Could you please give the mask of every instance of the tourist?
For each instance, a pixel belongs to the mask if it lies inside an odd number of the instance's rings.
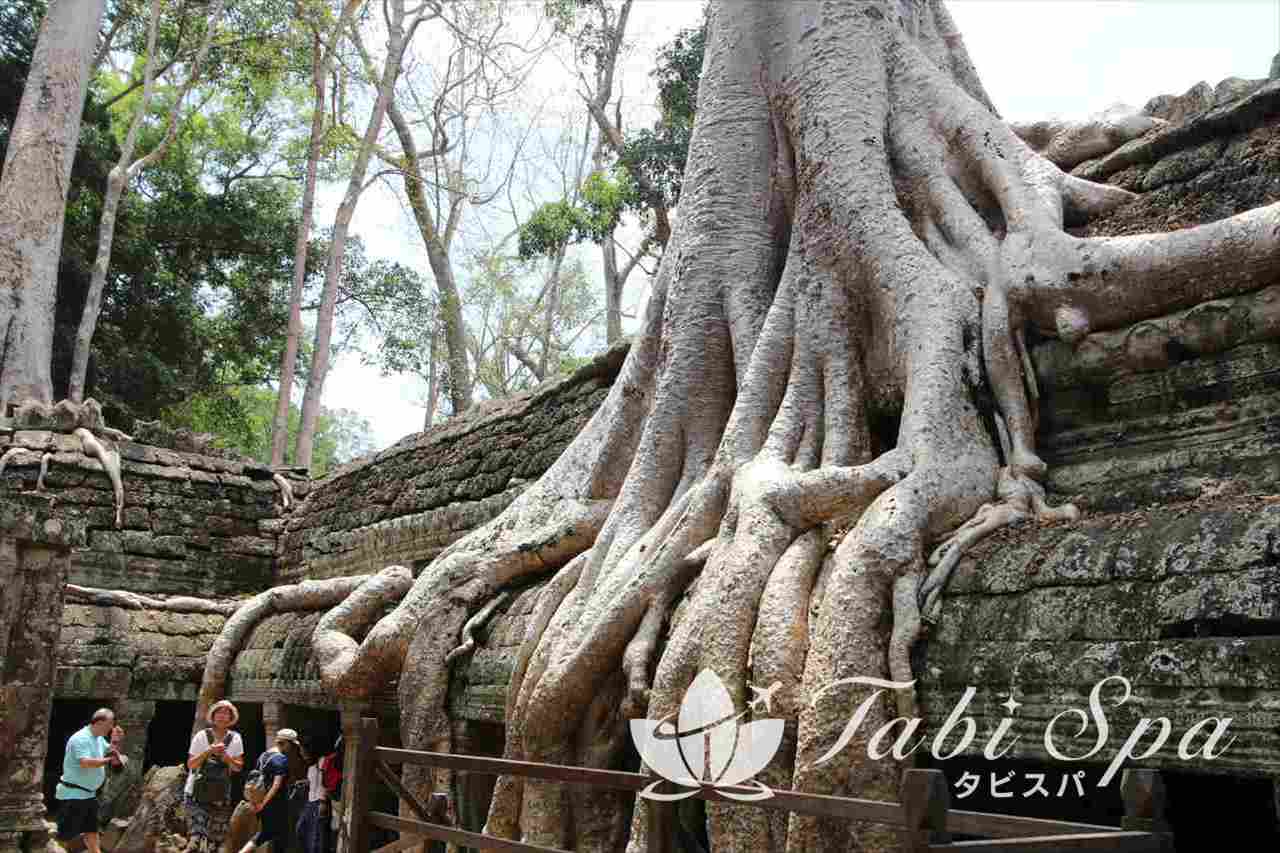
[[[97,793],[106,781],[106,767],[122,768],[128,759],[118,751],[125,732],[115,724],[114,711],[103,707],[93,714],[89,724],[74,733],[67,741],[61,776],[54,795],[59,802],[57,821],[57,838],[65,846],[82,847],[92,853],[100,853]]]
[[[211,706],[208,717],[209,727],[197,732],[191,740],[187,764],[188,772],[183,799],[188,819],[190,837],[186,849],[190,853],[211,853],[219,847],[226,834],[234,805],[231,794],[231,775],[242,770],[244,750],[242,738],[233,728],[238,721],[238,710],[230,701],[222,700]]]
[[[322,781],[331,814],[328,837],[329,849],[336,849],[336,841],[339,836],[342,810],[342,786],[344,755],[344,746],[343,737],[339,735],[332,752],[320,759],[319,766]]]
[[[268,843],[273,843],[272,853],[281,853],[288,848],[288,782],[301,776],[303,766],[298,736],[295,730],[283,728],[276,733],[273,747],[260,757],[257,768],[262,774],[261,784],[264,791],[263,798],[251,805],[260,822],[259,832],[241,849],[241,853],[248,853]]]
[[[323,781],[321,762],[312,740],[312,749],[304,749],[304,756],[308,764],[306,775],[306,801],[301,815],[296,824],[296,831],[304,853],[326,853],[328,848],[329,810],[328,796]]]

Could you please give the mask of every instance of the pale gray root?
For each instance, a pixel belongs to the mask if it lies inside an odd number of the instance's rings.
[[[383,687],[399,672],[402,687],[411,680],[404,669],[409,649],[424,618],[430,615],[433,635],[448,647],[439,654],[438,665],[443,666],[447,652],[452,649],[466,615],[452,629],[446,626],[445,604],[467,603],[496,592],[515,580],[554,569],[590,545],[608,511],[608,502],[590,502],[577,507],[571,518],[557,517],[548,524],[512,541],[498,552],[471,551],[461,546],[475,541],[476,533],[462,539],[412,581],[406,569],[400,568],[393,574],[387,570],[369,579],[368,585],[321,620],[313,634],[313,649],[326,689],[345,697],[368,697]],[[367,618],[394,604],[396,609],[379,620],[360,644],[349,635],[352,624],[367,625]],[[491,526],[476,532],[494,535]]]
[[[68,599],[97,606],[121,607],[126,609],[184,613],[203,613],[230,616],[243,605],[243,601],[229,600],[221,601],[182,596],[158,598],[120,590],[107,590],[80,586],[68,583],[63,586]]]
[[[395,613],[374,627],[387,639],[387,649],[404,648],[398,663],[402,742],[412,748],[450,752],[452,733],[446,710],[450,668],[447,658],[471,612],[482,608],[487,600],[521,580],[555,571],[584,552],[599,534],[611,505],[607,500],[578,503],[560,502],[545,525],[489,553],[460,551],[427,567]],[[405,769],[404,784],[421,797],[433,791],[449,791],[452,781],[450,772],[427,773],[416,769]],[[415,630],[429,614],[431,630]],[[404,646],[396,646],[395,638],[403,640]],[[396,623],[404,626],[395,634]]]
[[[1143,114],[1135,108],[1124,105],[1114,105],[1101,113],[1082,120],[1052,119],[1030,122],[1014,122],[1010,124],[1011,130],[1034,150],[1062,169],[1068,170],[1087,160],[1107,154],[1124,144],[1166,124],[1165,120]]]
[[[197,700],[193,733],[206,725],[208,708],[224,696],[226,681],[235,657],[252,630],[265,618],[275,613],[323,610],[339,605],[371,578],[366,575],[322,580],[309,580],[273,588],[257,595],[240,605],[225,623],[209,651]],[[391,567],[379,574],[395,574],[406,571],[400,567]]]
[[[383,615],[387,607],[402,599],[409,589],[413,580],[411,570],[401,566],[389,566],[378,573],[368,577],[344,600],[321,617],[312,635],[313,654],[320,667],[321,679],[331,687],[333,681],[343,676],[351,666],[359,650],[359,645],[353,636]]]
[[[39,471],[36,484],[36,491],[44,491],[45,485],[45,478],[47,474],[49,462],[53,457],[53,453],[45,452],[41,457]]]
[[[1016,474],[1005,466],[1000,472],[996,493],[1001,502],[983,504],[973,516],[938,545],[929,557],[929,564],[933,567],[919,592],[920,607],[926,621],[936,621],[940,607],[940,597],[952,572],[965,552],[992,532],[1033,518],[1044,522],[1073,521],[1081,517],[1078,508],[1069,503],[1054,508],[1047,503],[1043,485],[1025,476]]]
[[[507,689],[506,707],[515,707],[521,688],[530,670],[532,658],[555,612],[577,582],[588,555],[584,553],[573,560],[557,573],[540,592],[532,614],[528,621]],[[498,778],[484,830],[485,834],[506,838],[516,837],[518,833],[518,804],[523,794],[523,776],[505,775]],[[508,718],[505,733],[504,755],[510,757],[522,755],[523,733],[522,719]],[[535,671],[534,678],[538,677],[539,671]]]
[[[274,473],[273,480],[279,489],[283,508],[287,510],[290,509],[294,501],[292,486],[288,480],[279,473]]]
[[[510,599],[512,594],[511,590],[503,590],[483,607],[464,624],[461,634],[461,643],[447,654],[445,663],[450,666],[457,660],[472,653],[476,647],[476,634],[488,621],[496,610],[503,605]]]
[[[113,441],[120,442],[134,442],[132,436],[120,430],[111,427],[103,426],[99,426],[94,431]],[[90,397],[86,404],[95,402]]]
[[[122,515],[124,503],[124,495],[122,481],[120,455],[117,449],[105,447],[89,430],[83,427],[79,427],[74,430],[73,434],[80,439],[84,455],[99,460],[112,485],[115,504],[115,526],[119,529],[122,525]]]

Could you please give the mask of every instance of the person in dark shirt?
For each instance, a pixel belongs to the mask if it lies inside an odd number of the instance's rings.
[[[296,731],[284,727],[276,733],[273,747],[259,759],[258,768],[262,771],[265,794],[262,800],[253,806],[261,825],[259,832],[241,849],[241,853],[251,853],[257,848],[269,843],[273,844],[273,853],[281,853],[288,848],[288,783],[292,776],[296,776],[302,765],[299,739]]]

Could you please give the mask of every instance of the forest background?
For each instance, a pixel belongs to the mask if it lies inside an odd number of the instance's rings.
[[[643,308],[648,282],[675,216],[701,66],[703,10],[700,0],[564,0],[427,4],[388,89],[387,22],[373,4],[350,3],[349,26],[338,3],[177,0],[110,0],[77,151],[59,269],[53,383],[59,399],[72,381],[77,336],[101,251],[110,173],[119,162],[152,158],[130,174],[119,200],[81,392],[102,402],[109,422],[126,430],[139,418],[216,434],[220,443],[267,463],[308,465],[315,475],[482,401],[515,393],[567,371],[627,332]],[[1082,114],[1232,76],[1261,77],[1280,44],[1280,2],[953,2],[953,11],[998,108],[1011,120]],[[0,0],[0,151],[6,146],[45,7],[44,0]],[[297,348],[285,420],[278,418],[296,270],[301,268]],[[388,92],[390,113],[372,137],[368,132],[380,85]],[[309,160],[316,174],[314,215],[303,217]],[[1041,26],[1054,19],[1054,41],[1009,38]]]

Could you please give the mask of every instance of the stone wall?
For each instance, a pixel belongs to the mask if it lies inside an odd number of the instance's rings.
[[[627,352],[625,344],[605,352],[572,375],[508,399],[486,403],[427,432],[411,435],[376,455],[339,470],[316,485],[287,522],[276,582],[371,573],[397,562],[418,569],[450,543],[494,517],[552,463],[600,405]]]
[[[1047,528],[1027,526],[1002,532],[965,557],[952,578],[940,620],[931,633],[922,656],[922,704],[935,731],[970,684],[979,688],[974,715],[984,718],[984,735],[1007,713],[998,705],[1013,694],[1020,703],[1013,731],[1022,737],[1009,756],[1050,762],[1043,743],[1044,729],[1054,715],[1068,708],[1088,708],[1089,690],[1101,679],[1118,673],[1131,681],[1135,696],[1123,706],[1113,707],[1121,688],[1114,684],[1104,697],[1111,738],[1099,755],[1110,759],[1142,717],[1167,717],[1173,725],[1169,745],[1146,763],[1164,767],[1267,777],[1280,771],[1280,496],[1214,497],[1134,511],[1092,515],[1075,524]],[[1235,743],[1216,761],[1180,762],[1173,747],[1194,723],[1210,715],[1230,717]],[[1058,727],[1058,744],[1071,754],[1087,753],[1097,732],[1093,727],[1081,741],[1073,742],[1074,718]]]
[[[59,698],[162,700],[195,701],[206,658],[227,617],[215,614],[177,613],[80,604],[67,601],[63,614],[62,644],[59,650],[55,695]]]
[[[122,441],[116,444],[120,453],[124,498],[121,527],[116,528],[113,489],[100,461],[85,454],[78,436],[46,430],[0,431],[0,454],[13,449],[0,478],[0,495],[38,491],[46,495],[59,518],[83,521],[89,532],[87,547],[75,553],[69,581],[78,585],[145,593],[196,594],[217,598],[257,592],[270,585],[284,508],[270,469],[252,463]],[[42,489],[38,489],[41,463],[50,454]],[[308,483],[295,479],[295,492],[305,494]]]

